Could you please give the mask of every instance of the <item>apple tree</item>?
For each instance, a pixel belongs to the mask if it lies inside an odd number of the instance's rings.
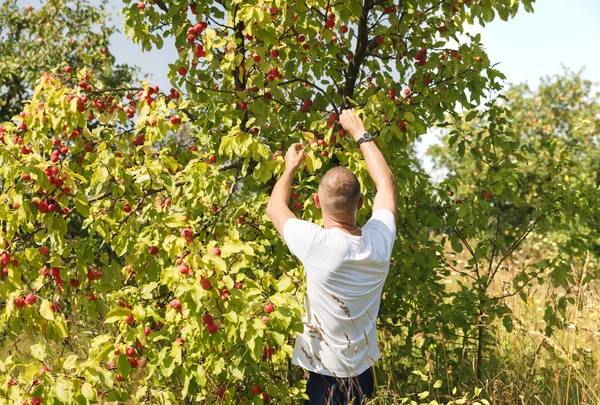
[[[2,278],[0,285],[2,340],[0,402],[93,403],[99,400],[171,403],[296,403],[304,397],[303,371],[290,365],[294,337],[302,328],[303,272],[264,215],[272,185],[283,168],[282,150],[300,138],[306,141],[306,168],[296,179],[290,205],[299,217],[319,222],[320,216],[312,201],[321,172],[340,164],[356,172],[366,195],[365,209],[358,212],[361,225],[369,217],[374,188],[358,151],[336,122],[341,108],[356,106],[395,171],[401,196],[399,241],[392,263],[381,315],[383,333],[409,337],[398,351],[409,354],[418,333],[433,342],[444,314],[439,309],[447,293],[439,282],[447,270],[439,257],[444,247],[429,231],[446,229],[446,217],[464,214],[455,204],[440,206],[426,177],[413,167],[408,149],[417,138],[459,106],[470,109],[480,104],[490,90],[499,90],[501,73],[492,67],[477,36],[466,32],[466,25],[513,17],[521,6],[531,11],[531,1],[461,1],[450,3],[416,0],[397,3],[370,0],[333,3],[323,0],[296,2],[125,2],[126,32],[145,49],[164,46],[164,38],[170,38],[178,50],[178,58],[170,63],[172,88],[167,90],[145,82],[116,87],[102,80],[92,67],[66,71],[64,63],[44,74],[20,113],[0,126],[0,183],[2,187],[0,211]],[[473,208],[482,218],[490,215],[491,206],[481,203]],[[185,127],[189,137],[171,136]],[[469,324],[471,313],[455,321]]]
[[[0,122],[9,120],[21,111],[23,101],[31,97],[31,91],[42,74],[64,63],[74,71],[83,67],[93,68],[95,72],[107,86],[116,87],[123,83],[130,83],[135,72],[131,67],[115,65],[109,49],[109,39],[115,28],[108,25],[104,2],[91,3],[86,0],[63,2],[56,0],[45,1],[38,7],[31,6],[19,7],[17,0],[4,0],[0,6],[0,76]]]

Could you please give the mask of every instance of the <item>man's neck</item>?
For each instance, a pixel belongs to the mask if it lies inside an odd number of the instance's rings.
[[[361,228],[357,226],[355,216],[345,218],[343,217],[337,217],[323,216],[323,227],[326,229],[331,229],[336,228],[341,230],[352,235],[356,235],[360,236],[362,233]]]

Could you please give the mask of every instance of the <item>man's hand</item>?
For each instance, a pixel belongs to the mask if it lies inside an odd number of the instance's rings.
[[[287,152],[285,156],[285,170],[289,171],[294,172],[302,165],[304,157],[303,143],[296,143],[291,145]]]
[[[354,109],[345,109],[341,114],[339,119],[340,123],[344,129],[350,134],[352,138],[356,141],[365,133],[365,128],[363,123],[361,119],[355,114]]]

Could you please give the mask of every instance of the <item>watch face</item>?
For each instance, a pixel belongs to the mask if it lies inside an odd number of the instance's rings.
[[[371,134],[367,133],[366,132],[363,136],[364,139],[367,140],[371,140],[372,138]]]

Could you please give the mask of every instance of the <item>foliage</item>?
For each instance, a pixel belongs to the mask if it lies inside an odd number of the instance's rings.
[[[65,64],[75,70],[84,67],[92,68],[106,86],[117,87],[123,83],[130,83],[134,72],[130,66],[114,66],[114,59],[108,48],[109,37],[116,30],[106,24],[104,4],[94,5],[85,0],[63,2],[56,0],[45,1],[39,9],[28,6],[19,9],[17,0],[4,0],[0,6],[0,87],[0,123],[9,120],[21,111],[23,101],[31,97],[31,91],[42,74],[61,64]]]
[[[510,88],[504,97],[487,103],[481,111],[450,115],[448,122],[443,125],[447,130],[443,145],[433,148],[431,152],[441,166],[450,170],[448,177],[441,185],[453,195],[459,208],[451,215],[446,216],[444,222],[449,228],[447,235],[453,250],[458,253],[465,252],[467,265],[461,265],[459,260],[447,260],[447,266],[459,275],[459,290],[450,293],[452,306],[460,312],[469,311],[479,320],[477,329],[464,324],[464,335],[477,340],[478,365],[484,357],[485,337],[481,333],[498,319],[510,334],[514,326],[512,309],[505,304],[506,299],[516,295],[527,304],[530,293],[546,283],[551,284],[543,314],[545,336],[551,337],[555,330],[565,327],[568,305],[577,302],[570,292],[575,276],[572,263],[585,260],[587,250],[596,249],[598,224],[597,177],[598,152],[596,147],[599,103],[592,85],[577,74],[568,73],[564,76],[543,80],[536,92],[523,85]],[[512,268],[508,260],[529,242],[543,239],[547,244],[535,259]],[[505,282],[500,290],[491,288],[498,278]],[[590,276],[580,282],[584,285],[595,279]]]
[[[319,213],[310,200],[322,171],[337,165],[346,165],[357,174],[368,198],[358,221],[363,224],[369,214],[374,189],[358,152],[337,127],[337,115],[343,106],[357,105],[395,172],[403,199],[400,209],[401,235],[384,295],[381,325],[393,331],[403,328],[405,340],[398,353],[410,354],[421,337],[420,351],[427,353],[441,331],[449,335],[452,326],[470,331],[488,307],[479,291],[464,287],[451,304],[441,282],[450,270],[443,266],[444,246],[429,231],[462,230],[472,221],[477,221],[463,238],[450,237],[456,251],[485,229],[497,208],[478,198],[462,206],[432,193],[427,177],[413,168],[406,148],[430,127],[458,107],[475,108],[490,90],[500,90],[501,73],[492,68],[478,37],[464,33],[465,24],[512,17],[521,5],[530,10],[532,1],[458,2],[454,5],[422,0],[395,4],[365,0],[333,4],[323,0],[299,2],[166,3],[158,0],[151,3],[125,3],[127,33],[145,49],[162,46],[164,37],[173,38],[180,52],[169,73],[174,87],[167,93],[147,83],[117,89],[86,68],[67,74],[62,66],[43,76],[21,114],[3,124],[0,163],[3,204],[0,209],[4,268],[0,290],[4,344],[12,352],[0,361],[4,402],[41,399],[46,403],[92,403],[98,400],[170,403],[223,402],[227,403],[298,402],[305,395],[301,371],[289,365],[294,335],[301,329],[303,273],[267,220],[264,209],[272,184],[283,168],[282,148],[301,137],[307,141],[306,169],[296,179],[292,208],[302,218],[319,221]],[[186,125],[193,137],[190,145],[174,141],[172,135]],[[511,135],[501,131],[504,152],[511,144]],[[490,106],[490,120],[502,119],[495,106]],[[508,185],[496,194],[511,198]],[[510,166],[494,176],[513,175]],[[267,315],[264,308],[270,301],[276,309]],[[476,312],[461,309],[476,302]],[[17,344],[26,335],[29,345]],[[457,185],[456,179],[441,188]]]

